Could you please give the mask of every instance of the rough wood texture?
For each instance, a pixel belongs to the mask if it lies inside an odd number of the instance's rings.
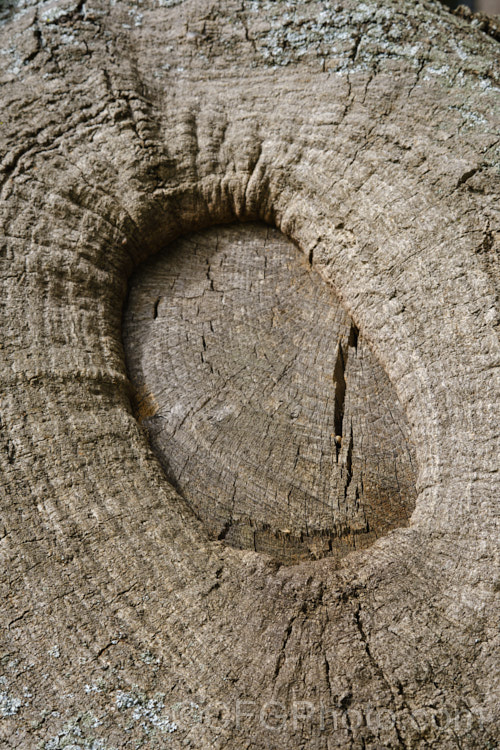
[[[499,446],[498,41],[434,2],[368,0],[364,3],[168,0],[23,3],[5,12],[0,29],[1,131],[1,480],[0,565],[1,628],[0,741],[5,747],[160,748],[495,748],[499,742],[498,596]],[[416,504],[409,526],[396,528],[367,548],[336,559],[327,557],[285,566],[262,554],[216,542],[168,481],[133,411],[120,329],[128,281],[137,265],[187,233],[241,221],[265,222],[293,240],[336,294],[391,383],[406,417],[417,457]]]
[[[284,562],[297,562],[299,558],[330,556],[338,558],[354,549],[366,547],[392,528],[407,524],[415,504],[414,453],[405,416],[387,378],[337,300],[300,251],[275,230],[257,225],[235,225],[211,230],[180,241],[144,267],[134,280],[123,324],[129,374],[136,391],[136,414],[147,430],[168,478],[205,524],[212,538],[223,539],[233,546],[267,553]]]

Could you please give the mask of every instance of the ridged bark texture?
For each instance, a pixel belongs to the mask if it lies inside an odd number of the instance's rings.
[[[11,748],[366,748],[495,748],[499,741],[499,417],[498,112],[498,41],[433,0],[306,1],[182,0],[24,2],[4,9],[0,28],[1,144],[0,330],[1,334],[0,745]],[[305,273],[301,300],[313,299],[320,325],[334,304],[343,333],[325,339],[317,363],[329,376],[311,395],[334,400],[326,419],[306,398],[322,371],[314,366],[315,321],[300,320],[307,347],[290,339],[297,314],[282,319],[294,353],[294,379],[280,381],[291,403],[312,415],[299,430],[300,411],[286,423],[293,444],[308,447],[342,416],[339,462],[352,473],[343,508],[354,524],[356,473],[376,453],[375,410],[366,406],[368,421],[357,431],[353,410],[351,455],[348,401],[362,415],[363,376],[379,389],[368,404],[381,404],[380,427],[412,452],[415,509],[405,526],[400,518],[367,547],[323,557],[308,543],[299,496],[293,497],[284,528],[280,467],[261,475],[278,490],[278,504],[271,503],[264,481],[257,508],[238,510],[246,525],[269,523],[260,552],[224,535],[227,513],[210,528],[210,498],[216,483],[201,463],[211,452],[188,441],[207,434],[217,410],[182,425],[176,450],[187,451],[196,488],[191,495],[179,475],[174,489],[159,453],[150,423],[158,403],[172,429],[176,403],[194,413],[203,386],[172,369],[184,391],[162,405],[149,374],[142,380],[152,397],[138,405],[134,358],[153,366],[155,342],[131,324],[140,263],[166,263],[176,241],[184,283],[197,256],[188,249],[194,235],[201,248],[215,232],[242,243],[232,255],[235,272],[258,284],[263,223],[273,235],[272,263],[298,249],[290,274]],[[221,314],[205,273],[199,280],[210,310],[176,301],[179,333]],[[264,387],[254,436],[249,426],[244,437],[279,456],[262,431],[271,408]],[[162,287],[156,315],[163,357],[174,351]],[[272,302],[263,298],[259,321],[248,309],[244,319],[262,325],[256,344],[272,330]],[[324,473],[301,463],[301,490],[312,496]],[[239,472],[232,461],[221,484],[220,507],[231,510],[228,485]],[[206,388],[225,396],[217,407],[246,405],[208,378]],[[211,437],[241,456],[221,421]],[[356,359],[349,326],[359,333],[360,378],[348,375]],[[283,276],[289,311],[305,309]],[[231,296],[229,267],[212,277]],[[234,349],[205,340],[228,363]],[[315,529],[332,529],[318,505]],[[298,540],[292,560],[284,552],[289,535]],[[282,552],[265,555],[265,546],[278,537]],[[368,452],[356,442],[360,434],[375,441]],[[339,341],[348,363],[336,366]],[[282,456],[285,469],[291,461],[290,444]],[[269,385],[277,359],[261,382]],[[146,310],[154,318],[155,295]],[[389,430],[387,403],[394,406]]]

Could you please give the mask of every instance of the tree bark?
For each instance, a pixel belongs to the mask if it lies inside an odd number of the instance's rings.
[[[494,748],[499,742],[498,523],[499,469],[498,41],[435,2],[304,2],[172,0],[125,2],[58,0],[6,8],[0,28],[2,234],[0,248],[1,314],[1,621],[0,741],[6,747],[412,748]],[[374,522],[369,544],[334,550],[342,523],[356,536],[362,512]],[[220,370],[197,360],[206,324],[223,318],[222,337],[204,342]],[[371,498],[358,477],[372,466],[387,484]],[[298,470],[301,493],[283,505]],[[266,256],[277,274],[261,286]],[[172,268],[184,289],[173,295]],[[209,261],[226,252],[216,275]],[[319,503],[301,512],[304,494]],[[406,490],[394,491],[402,466]],[[406,463],[386,460],[383,447]],[[203,393],[213,399],[197,412]],[[246,322],[240,339],[229,336]],[[262,291],[252,298],[250,281]]]
[[[500,6],[497,0],[478,0],[477,5],[477,10],[484,13],[493,15],[496,14],[500,14]]]

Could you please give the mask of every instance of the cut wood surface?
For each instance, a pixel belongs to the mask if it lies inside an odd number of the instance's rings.
[[[366,547],[393,527],[407,525],[415,504],[415,459],[405,416],[392,386],[338,300],[297,247],[275,230],[257,225],[235,225],[217,228],[183,239],[146,265],[134,279],[124,321],[124,338],[130,376],[136,391],[135,410],[170,481],[204,522],[211,536],[237,547],[264,552],[285,563],[328,555],[337,558],[354,549]]]
[[[220,748],[249,749],[416,748],[491,750],[499,745],[499,424],[499,48],[494,24],[451,14],[435,0],[302,1],[238,0],[54,0],[5,3],[0,13],[0,223],[0,490],[0,748]]]

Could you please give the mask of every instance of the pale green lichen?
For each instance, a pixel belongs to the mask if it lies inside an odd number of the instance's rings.
[[[4,717],[8,717],[17,714],[22,705],[22,701],[18,698],[13,697],[9,695],[7,691],[3,690],[0,690],[0,716]]]
[[[102,723],[91,712],[87,712],[69,721],[63,726],[62,730],[41,745],[42,750],[118,750],[115,746],[108,745],[104,739],[86,735]]]
[[[146,734],[155,729],[163,733],[172,733],[178,729],[177,724],[166,715],[162,713],[165,706],[162,694],[150,700],[140,691],[128,692],[118,691],[115,700],[117,708],[122,711],[132,709],[131,717],[132,723],[139,722]]]
[[[145,664],[150,665],[157,665],[160,663],[160,659],[156,657],[150,651],[146,651],[141,654],[141,659]]]
[[[257,53],[265,65],[275,68],[286,66],[304,60],[323,60],[326,69],[332,72],[365,72],[373,69],[382,61],[401,61],[406,68],[420,73],[426,62],[434,71],[443,68],[451,58],[454,63],[452,67],[455,75],[458,63],[463,69],[476,75],[491,76],[486,62],[479,70],[474,40],[464,37],[450,35],[450,25],[459,26],[460,22],[438,6],[431,12],[423,12],[421,7],[402,10],[399,3],[389,0],[382,6],[377,2],[334,4],[320,0],[303,0],[299,2],[268,0],[253,0],[244,6],[241,16],[247,30],[247,38],[252,39]],[[448,39],[448,47],[441,50],[431,42],[440,36]],[[421,80],[431,80],[428,75]]]

